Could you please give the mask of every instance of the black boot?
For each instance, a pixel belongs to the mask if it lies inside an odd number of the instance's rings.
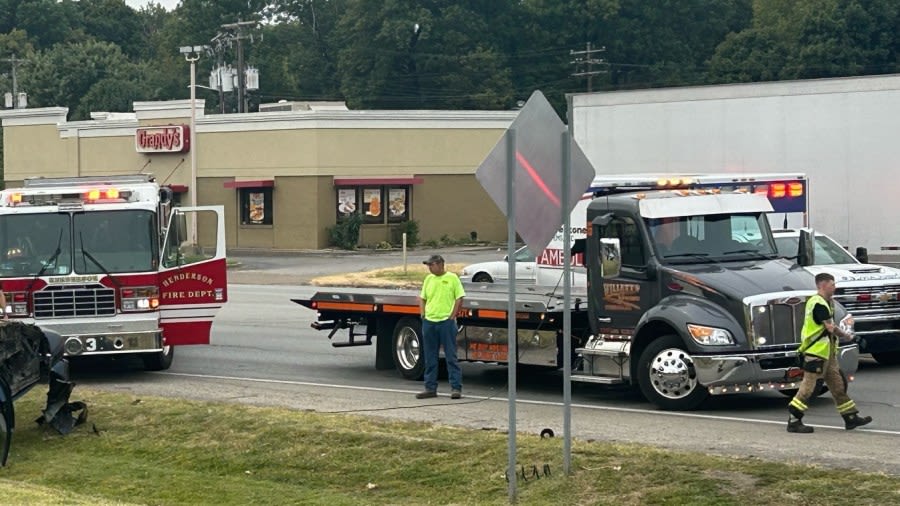
[[[787,428],[787,432],[794,433],[808,434],[814,432],[814,428],[809,426],[804,425],[801,419],[793,419],[789,418]]]
[[[862,417],[857,414],[859,413],[852,413],[850,414],[842,415],[844,419],[845,423],[845,430],[851,430],[866,425],[872,421],[872,417],[868,416]]]

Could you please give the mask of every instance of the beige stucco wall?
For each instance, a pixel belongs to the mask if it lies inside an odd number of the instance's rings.
[[[55,125],[27,125],[11,127],[4,127],[4,151],[4,180],[9,181],[21,181],[28,177],[42,176],[49,177],[59,177],[71,175],[70,170],[71,161],[68,144],[61,138]]]
[[[199,117],[196,131],[197,188],[191,188],[190,153],[136,153],[133,134],[136,126],[188,124],[190,118],[166,113],[173,104],[162,103],[163,118],[154,117],[153,103],[141,103],[137,119],[65,123],[63,108],[47,109],[44,117],[36,110],[34,124],[24,124],[20,111],[4,129],[5,182],[9,185],[31,176],[65,177],[108,174],[153,173],[160,183],[182,185],[198,193],[198,204],[224,205],[228,248],[293,250],[328,247],[328,228],[336,225],[336,177],[367,178],[416,175],[423,182],[413,185],[409,202],[411,218],[419,223],[421,241],[447,236],[456,239],[466,238],[475,229],[480,239],[499,240],[506,236],[506,221],[473,176],[475,170],[506,129],[506,116],[493,113],[437,112],[419,113],[406,111],[336,114],[311,123],[309,114],[284,117],[248,114]],[[223,186],[229,181],[252,180],[273,180],[273,226],[240,225],[239,190]],[[380,225],[365,224],[361,232],[360,244],[369,245],[394,239],[396,224]],[[213,239],[212,222],[204,218],[200,220],[200,240],[205,246]],[[182,205],[190,205],[190,193],[181,195]]]

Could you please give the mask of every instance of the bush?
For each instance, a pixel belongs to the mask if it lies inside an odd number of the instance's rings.
[[[359,241],[359,234],[362,221],[362,216],[357,213],[350,215],[338,223],[333,227],[327,229],[329,237],[330,244],[343,249],[352,250],[356,249]]]
[[[394,229],[396,234],[394,238],[397,245],[402,245],[402,234],[406,232],[407,238],[407,246],[410,248],[417,246],[419,242],[419,236],[418,238],[419,228],[418,223],[414,220],[410,220],[401,223]]]
[[[374,248],[377,250],[389,250],[393,249],[393,247],[390,242],[384,241],[380,241],[382,242],[377,243]]]

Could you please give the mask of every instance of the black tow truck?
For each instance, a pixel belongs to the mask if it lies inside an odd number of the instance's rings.
[[[753,179],[736,177],[710,184],[693,177],[651,182],[621,178],[593,182],[594,197],[587,210],[587,238],[574,244],[574,251],[583,249],[587,286],[574,289],[572,304],[573,381],[610,385],[635,384],[649,401],[666,410],[696,409],[709,395],[774,390],[788,393],[797,388],[801,372],[794,366],[805,301],[816,291],[813,276],[799,265],[810,250],[811,237],[803,236],[800,261],[778,257],[767,216],[774,210],[768,198],[753,191]],[[318,292],[310,298],[292,300],[319,313],[313,328],[329,332],[329,338],[346,329],[348,340],[332,344],[336,347],[375,344],[377,369],[397,368],[406,379],[421,379],[424,365],[420,347],[421,324],[415,291],[385,295],[360,291]],[[517,363],[561,369],[563,362],[563,300],[552,287],[517,287]],[[508,360],[507,295],[503,288],[484,286],[470,289],[458,316],[457,354],[460,360],[506,364]],[[838,354],[843,371],[851,378],[858,366],[858,349],[854,343],[841,343]],[[852,331],[853,318],[839,305],[836,316],[842,326]]]

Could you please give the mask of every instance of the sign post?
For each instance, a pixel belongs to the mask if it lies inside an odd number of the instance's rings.
[[[564,368],[566,372],[565,392],[566,473],[568,469],[571,383],[571,320],[569,312],[570,284],[569,259],[571,247],[568,219],[574,205],[572,195],[581,196],[594,178],[594,170],[577,144],[573,144],[565,126],[541,91],[535,91],[506,132],[476,171],[476,177],[508,220],[509,295],[507,312],[509,424],[509,459],[507,471],[510,503],[516,500],[516,384],[517,350],[515,274],[515,241],[517,232],[532,251],[542,251],[558,231],[562,222],[566,221],[564,250],[566,271],[564,329]],[[572,167],[570,172],[563,167]]]

